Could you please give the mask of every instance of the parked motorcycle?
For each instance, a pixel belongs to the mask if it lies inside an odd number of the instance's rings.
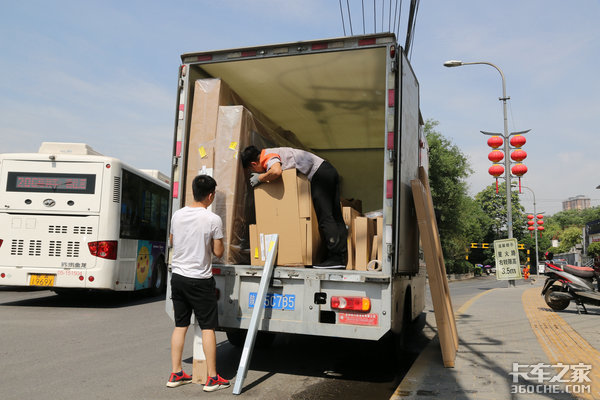
[[[542,291],[546,304],[551,308],[558,311],[566,309],[572,300],[576,303],[578,313],[580,313],[580,305],[585,314],[587,313],[586,304],[591,305],[600,306],[600,271],[596,268],[568,265],[565,261],[553,260],[552,253],[547,253],[545,262],[546,266],[544,274],[548,275]],[[593,284],[595,279],[596,285]]]

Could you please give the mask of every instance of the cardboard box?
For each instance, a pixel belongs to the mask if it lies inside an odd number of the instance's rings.
[[[377,241],[377,250],[376,259],[380,261],[382,265],[384,261],[383,258],[383,228],[384,230],[383,221],[383,216],[381,216],[376,218],[376,223],[377,229],[376,227]]]
[[[285,265],[293,266],[314,265],[318,260],[321,248],[317,222],[310,194],[310,184],[307,178],[293,169],[283,171],[281,178],[273,182],[261,184],[254,189],[257,229],[258,235],[279,233],[279,245],[276,265],[280,266]]]
[[[349,206],[343,206],[342,209],[343,218],[348,230],[347,243],[347,251],[348,259],[346,269],[350,270],[354,269],[355,265],[355,249],[354,222],[355,218],[361,215],[360,212]]]
[[[218,113],[219,106],[228,105],[237,105],[242,104],[241,98],[229,88],[227,84],[220,79],[200,79],[195,81],[190,126],[190,136],[187,145],[187,166],[184,198],[182,204],[190,204],[193,200],[193,196],[191,184],[193,179],[205,168],[209,174],[214,165],[215,149],[215,141],[217,129]]]
[[[368,263],[371,259],[371,255],[376,226],[376,220],[365,217],[357,217],[354,221],[355,259],[355,269],[358,270],[366,271]]]

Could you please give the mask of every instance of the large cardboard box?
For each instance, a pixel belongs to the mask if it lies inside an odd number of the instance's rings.
[[[348,258],[347,262],[346,269],[351,270],[355,268],[355,247],[354,222],[355,218],[361,215],[361,213],[355,209],[351,207],[347,206],[343,206],[342,211],[344,222],[348,229],[347,244],[347,254]]]
[[[377,220],[365,217],[357,217],[354,221],[355,258],[355,269],[365,271],[367,270],[367,266],[371,258],[373,245],[373,240],[375,233],[376,225],[376,221]]]
[[[270,183],[264,183],[258,186],[254,190],[257,232],[260,242],[260,235],[279,233],[279,244],[276,265],[281,266],[294,266],[313,265],[318,263],[321,250],[321,242],[318,230],[318,225],[310,193],[310,184],[307,178],[294,169],[284,170],[280,179]],[[257,248],[262,248],[259,243]]]
[[[200,79],[195,82],[192,106],[189,141],[187,145],[187,165],[184,200],[184,205],[193,202],[193,196],[191,184],[193,179],[204,170],[210,175],[214,167],[215,147],[215,139],[217,134],[218,106],[242,104],[241,98],[221,79]]]
[[[248,110],[242,106],[221,106],[218,110],[217,132],[214,141],[214,167],[213,176],[217,182],[216,195],[212,210],[223,219],[225,253],[223,258],[227,263],[236,264],[248,264],[250,260],[248,252],[249,242],[248,224],[253,218],[250,212],[252,205],[251,189],[238,156],[239,152],[249,145],[256,134],[262,131],[260,124]]]

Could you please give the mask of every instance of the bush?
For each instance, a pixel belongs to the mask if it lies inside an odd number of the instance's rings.
[[[595,258],[600,257],[600,242],[592,242],[587,248],[587,255]]]

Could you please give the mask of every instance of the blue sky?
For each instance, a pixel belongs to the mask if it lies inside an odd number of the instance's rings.
[[[135,166],[169,172],[175,107],[177,71],[182,53],[344,36],[338,0],[175,1],[24,1],[2,3],[0,29],[0,152],[36,152],[42,141],[66,141],[85,142],[104,154],[115,156]],[[487,138],[478,131],[503,132],[500,74],[491,67],[482,65],[444,68],[444,60],[489,61],[501,67],[507,79],[509,131],[531,130],[524,148],[530,156],[524,162],[529,169],[522,182],[536,193],[537,210],[551,214],[561,209],[562,201],[579,194],[591,198],[594,206],[600,205],[600,160],[598,156],[599,139],[600,81],[597,77],[600,54],[600,30],[597,26],[600,4],[597,0],[560,1],[554,0],[459,1],[425,0],[420,5],[410,59],[420,82],[423,118],[439,120],[438,130],[458,146],[469,158],[475,172],[468,180],[473,196],[490,183]],[[354,34],[363,34],[361,1],[350,0]],[[365,33],[373,32],[373,0],[365,0]],[[389,7],[389,0],[376,0],[378,32],[381,28],[379,10]],[[528,212],[533,210],[531,193],[525,189],[521,199]],[[407,21],[400,21],[399,37],[403,43]],[[409,0],[403,3],[403,17]],[[346,34],[350,34],[346,13]],[[387,13],[383,19],[387,31]]]

